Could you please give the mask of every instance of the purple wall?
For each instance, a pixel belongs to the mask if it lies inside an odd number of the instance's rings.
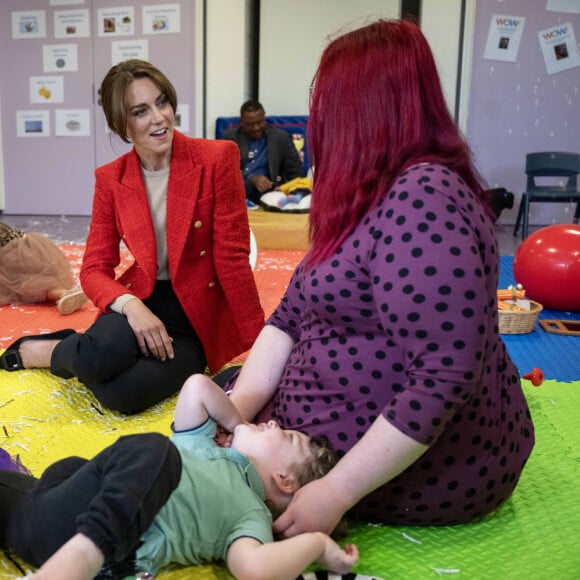
[[[505,187],[517,195],[513,210],[502,213],[500,223],[515,224],[520,196],[525,184],[525,155],[529,152],[550,150],[580,152],[580,66],[548,75],[538,36],[538,32],[560,24],[571,23],[576,36],[576,41],[580,40],[580,14],[546,11],[547,0],[479,0],[477,4],[474,36],[473,57],[467,136],[474,153],[478,167],[490,187]],[[515,63],[483,59],[492,15],[505,15],[525,18],[524,29]],[[531,204],[530,224],[547,225],[554,223],[571,223],[575,207],[567,203],[561,204]]]
[[[99,34],[99,10],[116,6],[109,0],[91,0],[75,5],[53,4],[46,0],[0,0],[0,88],[2,92],[2,121],[5,195],[5,209],[6,214],[77,215],[91,215],[95,167],[112,160],[130,148],[105,130],[106,124],[102,110],[95,102],[96,91],[113,62],[113,42],[123,41],[129,47],[137,41],[143,41],[148,47],[148,60],[162,69],[175,86],[179,105],[189,105],[189,135],[199,134],[195,125],[195,101],[203,96],[201,87],[197,87],[194,67],[196,46],[196,0],[159,0],[134,0],[116,5],[134,7],[135,34],[108,36]],[[145,34],[143,19],[143,6],[179,4],[181,17],[179,32],[163,34]],[[43,63],[43,46],[75,44],[78,52],[78,70],[59,73],[45,73]],[[56,12],[72,12],[88,9],[90,16],[90,35],[81,37],[58,38],[53,23]],[[55,123],[57,110],[84,109],[90,112],[90,136],[56,136]],[[46,21],[46,37],[12,38],[12,13],[44,10]],[[64,103],[32,103],[29,86],[31,77],[63,77]],[[47,111],[51,129],[43,136],[17,136],[17,111]]]

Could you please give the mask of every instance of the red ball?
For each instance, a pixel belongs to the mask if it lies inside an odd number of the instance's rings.
[[[515,281],[524,287],[527,297],[542,304],[545,308],[568,311],[580,311],[580,225],[566,225],[562,224],[544,227],[528,236],[519,246],[514,254],[513,270]]]

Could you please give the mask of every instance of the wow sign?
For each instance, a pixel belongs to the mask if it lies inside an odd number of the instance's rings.
[[[517,57],[520,42],[525,22],[525,18],[521,17],[501,15],[493,15],[492,17],[485,50],[484,57],[486,59],[508,62],[515,62]]]
[[[548,74],[552,74],[575,67],[580,66],[580,56],[578,53],[575,36],[572,24],[568,23],[560,24],[551,28],[538,32],[538,36]]]

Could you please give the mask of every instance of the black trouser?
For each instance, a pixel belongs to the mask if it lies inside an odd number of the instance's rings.
[[[217,373],[212,380],[219,386],[226,391],[232,388],[236,381],[240,371],[241,371],[242,365],[233,365]]]
[[[262,195],[267,192],[261,192],[251,183],[250,179],[244,179],[244,184],[246,196],[247,200],[248,199],[254,203],[259,204],[260,199]]]
[[[82,533],[91,539],[104,554],[106,564],[122,562],[133,556],[143,534],[178,484],[181,476],[181,458],[176,448],[167,437],[155,432],[122,437],[91,460],[73,457],[56,462],[47,469],[39,480],[29,476],[6,471],[0,471],[0,479],[2,522],[6,529],[0,529],[0,540],[4,540],[17,556],[32,566],[39,567],[76,533]]]
[[[127,414],[138,413],[174,394],[181,388],[186,378],[194,373],[204,373],[207,364],[203,346],[174,293],[170,282],[157,281],[152,296],[143,301],[165,325],[169,336],[173,338],[174,359],[163,362],[152,356],[144,357],[139,348],[137,340],[125,317],[114,312],[101,315],[85,333],[76,333],[60,341],[53,352],[51,360],[51,373],[64,378],[78,377],[105,407]]]

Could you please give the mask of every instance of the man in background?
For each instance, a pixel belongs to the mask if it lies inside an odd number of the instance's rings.
[[[224,132],[222,138],[236,142],[240,150],[241,160],[240,167],[244,181],[248,209],[257,209],[260,198],[263,194],[295,178],[304,177],[304,168],[290,134],[283,130],[266,124],[265,111],[261,103],[251,99],[242,105],[240,111],[240,125],[236,127],[231,127]]]

